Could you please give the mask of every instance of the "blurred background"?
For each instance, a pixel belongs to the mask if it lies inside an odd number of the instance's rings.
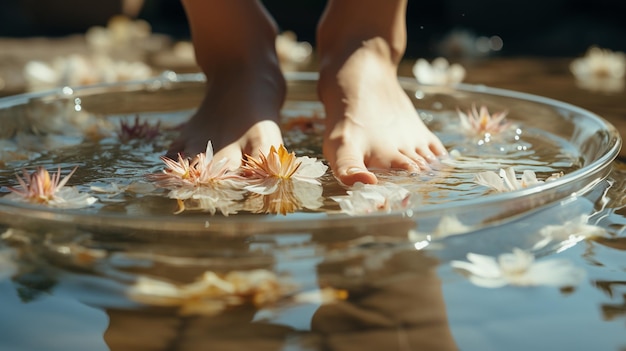
[[[571,103],[597,113],[613,122],[626,138],[626,100],[624,94],[626,82],[626,0],[536,0],[514,1],[490,0],[445,0],[427,1],[409,0],[407,17],[408,43],[405,59],[399,67],[398,74],[405,77],[415,76],[421,84],[446,84],[462,82],[531,93]],[[96,1],[74,0],[0,0],[0,97],[58,87],[147,79],[169,71],[180,73],[198,72],[190,39],[188,24],[180,0],[112,0]],[[265,5],[274,17],[282,33],[276,43],[282,69],[316,71],[315,48],[315,29],[326,4],[325,0],[263,0]],[[424,64],[421,79],[414,69],[423,58],[433,63],[431,70]],[[444,69],[434,67],[435,58],[445,59]],[[588,49],[598,47],[593,53]]]
[[[550,56],[574,56],[582,54],[591,44],[626,52],[626,0],[537,0],[515,1],[487,0],[446,0],[426,1],[410,0],[408,12],[408,33],[409,43],[406,57],[432,57],[444,54],[453,54],[454,39],[458,39],[459,33],[490,38],[496,36],[503,43],[497,55],[512,56],[527,55]],[[181,40],[189,37],[185,15],[179,0],[163,0],[127,1],[37,0],[1,0],[0,5],[0,37],[24,37],[41,36],[56,37],[85,32],[92,25],[105,25],[110,16],[124,12],[149,22],[154,32],[166,34]],[[281,29],[294,31],[300,39],[314,44],[315,26],[326,2],[322,0],[264,0],[266,6],[274,16]]]

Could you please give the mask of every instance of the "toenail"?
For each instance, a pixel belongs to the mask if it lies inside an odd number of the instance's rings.
[[[346,175],[351,175],[355,174],[362,173],[366,172],[363,168],[353,167],[346,169]]]

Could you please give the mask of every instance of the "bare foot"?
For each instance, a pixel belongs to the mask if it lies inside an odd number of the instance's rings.
[[[376,48],[377,42],[364,42],[362,46],[352,53],[346,60],[336,64],[331,60],[320,70],[319,94],[326,111],[326,129],[323,147],[323,151],[336,178],[346,185],[351,185],[357,182],[375,184],[378,178],[366,168],[403,169],[412,172],[429,169],[429,164],[448,152],[437,137],[426,127],[418,115],[414,106],[400,85],[397,78],[397,66]]]
[[[207,77],[206,96],[197,111],[184,127],[179,137],[173,142],[168,151],[168,156],[175,156],[180,152],[192,157],[205,150],[208,141],[212,141],[216,159],[229,158],[228,168],[233,169],[240,167],[244,153],[257,157],[260,151],[267,152],[273,144],[276,148],[283,142],[278,123],[279,113],[285,97],[286,84],[279,66],[275,45],[277,26],[260,1],[242,0],[182,0],[190,25],[197,62]]]
[[[278,122],[279,113],[283,103],[286,90],[285,81],[277,64],[266,67],[249,67],[218,72],[207,84],[207,94],[197,111],[184,126],[179,136],[171,145],[167,153],[170,158],[180,152],[192,157],[205,150],[208,140],[212,142],[214,150],[218,150],[215,155],[215,159],[229,158],[228,167],[234,170],[240,166],[243,155],[248,154],[258,158],[259,151],[268,152],[272,145],[276,147],[283,143],[282,137]]]

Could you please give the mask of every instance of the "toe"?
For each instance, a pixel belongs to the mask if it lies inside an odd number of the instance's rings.
[[[417,173],[423,170],[431,169],[428,164],[423,157],[415,152],[401,152],[400,154],[393,158],[391,164],[391,168],[402,169],[412,173]]]
[[[344,148],[337,151],[336,158],[334,162],[331,161],[331,167],[336,178],[343,184],[350,186],[357,182],[368,184],[377,184],[377,179],[375,175],[367,169],[363,160],[363,153],[359,153],[352,149],[348,148]]]
[[[434,141],[429,144],[429,149],[430,153],[434,156],[435,160],[438,157],[443,157],[447,155],[448,154],[447,150],[441,141],[437,138],[435,138]],[[431,160],[427,158],[427,160],[429,160],[430,161]]]

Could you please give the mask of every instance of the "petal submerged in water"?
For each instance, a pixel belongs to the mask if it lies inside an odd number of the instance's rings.
[[[534,256],[529,252],[516,248],[510,253],[500,254],[497,258],[473,253],[467,253],[467,261],[451,261],[452,267],[466,272],[470,281],[479,286],[491,288],[501,287],[506,285],[525,286],[535,286],[544,285],[562,287],[573,287],[580,283],[585,275],[585,271],[572,265],[570,261],[559,259],[548,260],[536,262]]]

